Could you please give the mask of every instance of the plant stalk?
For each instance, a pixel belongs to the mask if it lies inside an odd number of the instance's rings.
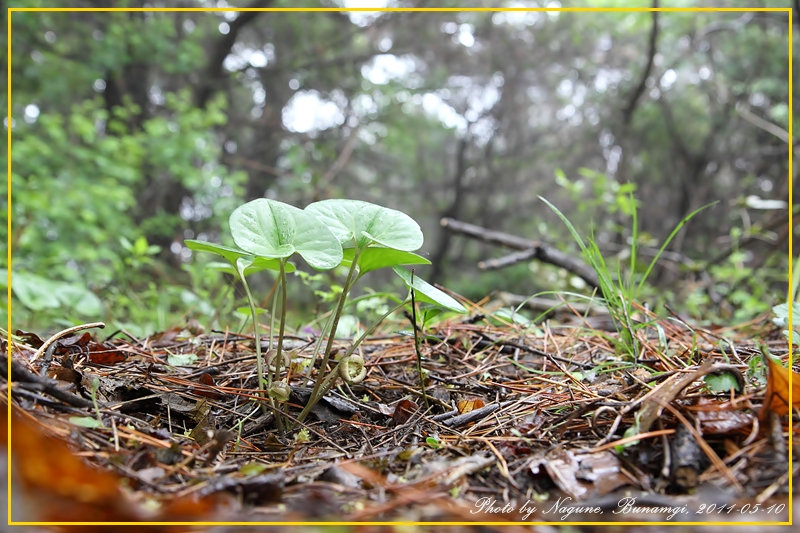
[[[373,333],[388,316],[399,310],[409,302],[409,300],[405,300],[385,313],[368,328],[352,345],[346,352],[344,357],[349,357],[366,338]]]
[[[264,382],[264,377],[262,357],[260,341],[258,319],[254,301],[248,284],[242,271],[239,275],[246,293],[253,321],[255,345],[256,351],[258,386],[259,391],[263,392],[265,391]]]
[[[272,295],[272,309],[270,315],[270,331],[269,350],[273,349],[274,334],[275,318],[277,303],[278,296],[277,292]],[[277,279],[272,289],[275,290],[279,284],[280,279]]]
[[[285,269],[285,260],[280,260],[280,279],[281,301],[281,315],[279,327],[279,334],[275,358],[275,369],[273,382],[277,382],[280,377],[280,372],[283,358],[282,355],[286,316],[286,287],[287,285]],[[283,433],[283,424],[281,416],[275,416],[278,423],[279,429]]]
[[[318,397],[324,378],[324,373],[330,359],[330,355],[338,325],[347,295],[354,281],[354,275],[357,269],[357,262],[362,250],[356,250],[345,282],[339,300],[335,314],[333,316],[330,331],[328,331],[328,340],[318,374],[309,401],[297,419],[301,422],[304,420],[311,408],[314,404],[313,399]]]
[[[370,335],[374,332],[377,328],[386,318],[400,309],[409,302],[407,299],[385,313],[377,320],[356,340],[353,343],[341,360],[344,360],[352,355],[356,348]],[[313,407],[327,391],[323,384],[324,382],[329,381],[330,377],[337,375],[337,369],[334,369],[332,373],[326,378],[319,381],[320,385],[319,390],[314,389],[306,405],[303,410],[297,418],[298,422],[303,422],[305,418]],[[323,374],[320,371],[320,376]]]
[[[240,278],[244,286],[250,308],[253,321],[255,345],[256,349],[257,371],[258,388],[261,393],[260,395],[269,399],[270,405],[275,412],[274,400],[269,395],[264,386],[264,374],[261,347],[259,331],[259,325],[254,300],[244,275],[243,268],[240,272]],[[280,417],[276,416],[276,420],[281,431],[283,426]],[[262,410],[266,415],[267,411],[266,405],[262,404]]]
[[[410,291],[412,310],[412,327],[414,335],[414,342],[416,357],[417,369],[419,377],[421,390],[426,410],[430,408],[430,407],[425,387],[425,380],[421,363],[422,357],[420,347],[419,333],[417,327],[416,307],[415,298],[415,292],[413,288],[414,276],[414,270],[412,269],[411,279],[412,287]]]

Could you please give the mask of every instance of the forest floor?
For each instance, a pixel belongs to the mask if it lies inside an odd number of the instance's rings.
[[[18,331],[12,346],[12,481],[14,521],[294,522],[426,522],[409,531],[449,528],[429,523],[458,522],[453,531],[483,524],[483,530],[527,530],[539,522],[538,531],[555,531],[555,524],[606,523],[653,523],[786,522],[789,510],[789,444],[788,371],[763,359],[756,337],[785,365],[789,356],[784,336],[765,319],[739,328],[691,328],[675,320],[662,320],[639,331],[638,360],[618,354],[619,334],[578,327],[542,326],[528,329],[478,316],[464,322],[444,322],[428,331],[420,350],[427,379],[422,394],[413,335],[374,336],[360,346],[369,373],[361,383],[331,390],[302,425],[293,422],[310,394],[302,360],[312,357],[314,339],[288,337],[292,391],[288,404],[290,431],[279,432],[273,413],[262,408],[257,394],[254,337],[228,332],[194,333],[178,328],[140,340],[118,331],[108,338],[83,332],[61,337],[48,346],[38,335]],[[253,531],[243,525],[211,526],[213,531]],[[357,526],[358,531],[401,530],[401,527]],[[796,450],[792,467],[796,488],[800,461]],[[794,405],[800,404],[800,380],[795,379]],[[5,380],[9,361],[3,356],[0,367]],[[152,527],[179,532],[187,527]]]

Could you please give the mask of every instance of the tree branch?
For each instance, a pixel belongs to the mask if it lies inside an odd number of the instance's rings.
[[[545,243],[534,241],[497,231],[487,229],[471,224],[448,218],[441,219],[441,225],[452,232],[459,233],[473,238],[519,250],[524,250],[523,256],[560,267],[580,277],[592,287],[599,288],[599,282],[595,272],[587,265],[581,261]],[[485,267],[492,262],[481,262]]]
[[[469,125],[466,133],[459,141],[457,150],[452,189],[454,193],[452,202],[442,214],[444,220],[452,220],[452,217],[457,216],[463,203],[465,192],[464,181],[466,170],[468,166],[466,159],[467,150],[469,143],[468,137],[469,133]],[[434,266],[430,276],[431,282],[438,282],[444,272],[444,267],[443,262],[449,251],[451,242],[450,233],[443,230],[432,261]]]
[[[647,64],[643,72],[639,83],[633,92],[627,105],[623,112],[623,122],[626,126],[630,123],[638,101],[644,92],[646,87],[646,82],[651,73],[657,48],[658,26],[659,11],[653,11],[653,23],[649,41],[648,59]],[[653,0],[653,8],[659,7],[659,0]]]
[[[46,393],[55,398],[63,402],[76,407],[87,408],[92,408],[94,404],[90,401],[66,391],[60,389],[57,385],[55,381],[46,377],[37,375],[29,371],[20,363],[12,358],[11,361],[11,375],[12,381],[29,384],[29,389],[35,390]],[[0,356],[0,375],[6,376],[8,371],[9,356]],[[11,350],[7,351],[10,355]]]
[[[204,108],[213,93],[218,89],[220,84],[226,78],[223,67],[224,61],[229,54],[238,37],[239,31],[258,17],[261,12],[255,11],[244,11],[238,13],[238,17],[229,24],[229,32],[221,37],[216,43],[206,70],[206,74],[196,93],[195,99],[197,107]],[[266,8],[272,4],[274,0],[254,0],[247,8]]]

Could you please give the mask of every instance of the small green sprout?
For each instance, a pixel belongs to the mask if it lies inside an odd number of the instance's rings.
[[[316,345],[312,360],[321,355],[319,370],[310,398],[297,418],[301,424],[315,404],[341,379],[348,384],[358,383],[367,376],[365,360],[354,352],[363,340],[373,333],[384,319],[409,304],[412,298],[394,299],[399,303],[386,312],[354,341],[329,374],[325,373],[334,353],[333,346],[334,337],[351,289],[366,273],[390,266],[412,292],[417,300],[458,313],[466,313],[466,309],[456,300],[400,267],[404,265],[431,264],[428,260],[413,252],[423,245],[423,236],[418,224],[405,213],[366,202],[351,200],[327,200],[311,204],[302,210],[276,200],[258,199],[236,208],[230,218],[230,228],[236,248],[192,240],[185,241],[191,250],[211,252],[221,256],[232,266],[229,272],[237,276],[245,289],[254,326],[258,380],[258,387],[276,413],[276,420],[281,431],[285,428],[282,412],[289,396],[289,383],[280,377],[291,363],[283,352],[287,306],[287,273],[296,269],[288,259],[297,254],[316,270],[329,270],[341,265],[349,269],[344,284],[326,292],[326,298],[335,294],[335,309],[329,316]],[[274,327],[270,328],[269,356],[265,366],[262,360],[258,323],[258,310],[246,279],[249,275],[264,270],[273,270],[278,272],[278,289],[273,296],[273,310],[271,318],[274,324],[279,308],[280,316],[277,337],[273,353]],[[431,320],[439,313],[428,311],[423,322]]]

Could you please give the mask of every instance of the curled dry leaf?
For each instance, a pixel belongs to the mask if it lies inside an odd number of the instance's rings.
[[[84,333],[65,338],[58,341],[61,346],[66,347],[74,346],[84,348],[88,346],[92,339],[90,332],[84,332]]]
[[[762,421],[769,410],[779,415],[784,415],[789,413],[789,401],[790,379],[789,369],[783,366],[780,361],[770,357],[766,357],[768,364],[768,372],[767,387],[763,406],[758,418]],[[800,375],[796,372],[792,371],[791,383],[792,395],[792,407],[796,408],[800,407]]]
[[[485,406],[484,405],[484,401],[479,398],[477,399],[467,400],[463,400],[458,402],[457,407],[459,414],[465,414]]]
[[[37,334],[18,329],[14,332],[16,336],[20,337],[21,341],[26,344],[34,348],[38,349],[44,344],[44,340],[41,339]]]
[[[405,424],[416,410],[420,409],[415,402],[408,400],[403,400],[398,403],[392,416],[395,425],[398,426]]]
[[[202,387],[190,387],[189,391],[196,395],[214,399],[218,399],[223,397],[223,395],[213,389],[215,383],[211,375],[204,373],[199,376],[198,381]]]

